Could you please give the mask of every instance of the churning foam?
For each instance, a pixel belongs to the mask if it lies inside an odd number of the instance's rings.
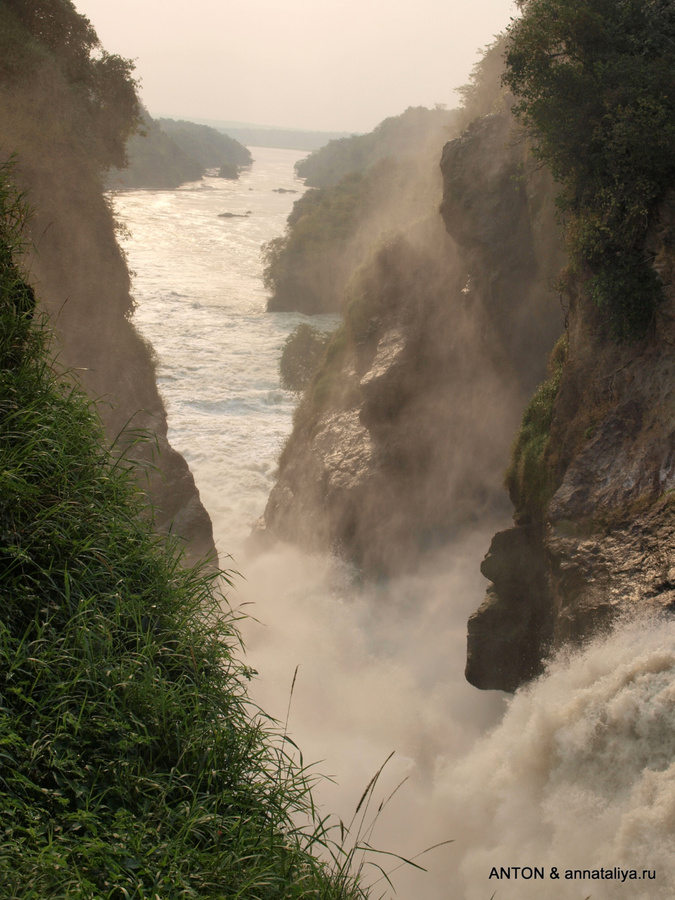
[[[559,656],[540,679],[514,696],[501,724],[460,762],[448,762],[439,772],[436,799],[450,810],[450,819],[463,825],[456,835],[458,877],[451,879],[457,890],[447,895],[474,900],[487,900],[495,892],[495,900],[563,900],[569,898],[600,900],[651,900],[673,896],[675,880],[675,622],[661,619],[623,625],[607,638],[598,640],[581,652]],[[543,867],[545,878],[523,877],[513,867]],[[512,877],[495,877],[495,872],[505,868]],[[585,877],[565,877],[565,872],[585,872]],[[560,878],[550,878],[554,866]],[[636,878],[624,874],[635,869]]]
[[[440,840],[454,842],[418,860],[429,872],[400,869],[393,879],[398,896],[420,900],[587,900],[655,900],[672,896],[675,863],[675,622],[663,619],[625,624],[580,651],[559,654],[542,677],[510,699],[498,724],[505,703],[499,695],[475,691],[463,679],[466,607],[475,606],[485,583],[476,575],[475,555],[484,535],[475,535],[425,574],[398,581],[378,591],[359,588],[340,565],[283,546],[246,566],[248,580],[237,593],[266,625],[247,624],[245,633],[250,663],[261,671],[253,693],[264,709],[284,720],[296,663],[300,665],[288,726],[307,760],[322,760],[319,770],[337,779],[318,788],[318,802],[348,821],[365,785],[391,750],[397,751],[383,778],[381,798],[402,778],[409,779],[384,812],[373,839],[374,846],[409,857]]]

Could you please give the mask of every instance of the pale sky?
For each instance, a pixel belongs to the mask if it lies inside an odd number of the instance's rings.
[[[77,9],[91,20],[106,50],[135,60],[144,103],[154,115],[234,121],[302,129],[359,132],[369,131],[385,117],[399,114],[409,106],[457,105],[456,87],[466,82],[479,50],[490,43],[516,13],[513,0],[73,0]]]

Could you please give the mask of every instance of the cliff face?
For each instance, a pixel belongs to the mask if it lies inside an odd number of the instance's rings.
[[[554,493],[540,517],[517,508],[514,528],[496,536],[482,570],[494,583],[481,609],[470,619],[467,676],[477,686],[512,690],[538,670],[545,653],[563,643],[584,640],[625,612],[671,608],[675,599],[675,560],[672,549],[675,532],[675,308],[673,241],[675,237],[675,195],[669,195],[651,231],[647,248],[666,288],[648,336],[637,344],[615,345],[598,338],[597,315],[578,284],[569,310],[569,349],[553,411],[547,462],[553,476]],[[495,625],[503,619],[520,624],[502,632]],[[518,560],[512,548],[527,545],[526,559]]]
[[[141,339],[129,318],[132,308],[127,266],[116,242],[111,213],[96,183],[88,181],[80,170],[73,170],[63,158],[58,172],[25,161],[30,154],[24,153],[18,174],[28,189],[28,201],[36,209],[30,226],[35,247],[29,272],[41,306],[48,312],[56,340],[54,348],[59,364],[80,379],[89,396],[95,399],[109,439],[135,459],[148,463],[147,478],[142,484],[153,506],[158,530],[170,531],[185,539],[190,559],[214,552],[211,523],[185,460],[168,443],[166,413],[157,389],[151,348]],[[132,445],[139,430],[148,432],[148,439]],[[119,438],[125,428],[129,433]]]
[[[116,242],[113,218],[100,184],[106,167],[119,156],[120,117],[128,122],[129,115],[116,116],[115,100],[100,87],[106,73],[106,59],[112,68],[111,85],[134,91],[119,73],[124,71],[123,61],[103,56],[102,71],[91,71],[97,64],[88,54],[96,40],[90,26],[67,4],[56,7],[70,31],[72,43],[61,41],[57,27],[61,19],[36,12],[37,22],[32,21],[28,4],[19,18],[3,3],[0,10],[3,67],[0,73],[0,136],[3,158],[16,153],[14,176],[26,192],[26,202],[34,211],[30,224],[29,277],[41,307],[47,311],[56,337],[54,351],[61,367],[69,369],[96,401],[110,440],[115,442],[124,428],[145,429],[157,440],[134,445],[132,432],[119,440],[117,446],[135,458],[153,463],[147,487],[160,530],[170,529],[188,540],[191,557],[213,551],[211,525],[185,461],[168,445],[166,415],[155,384],[152,354],[129,321],[133,308],[127,266]],[[87,36],[81,47],[73,37],[77,25]],[[90,78],[93,84],[85,91],[81,79]]]
[[[353,277],[346,294],[345,325],[329,346],[326,361],[300,405],[293,434],[281,457],[279,478],[265,511],[264,525],[274,536],[313,548],[336,549],[372,575],[391,574],[416,566],[422,554],[488,514],[506,510],[506,498],[501,485],[504,464],[524,399],[543,375],[545,358],[562,326],[558,308],[546,286],[561,260],[547,182],[527,190],[521,179],[524,151],[509,115],[485,119],[465,136],[447,144],[441,168],[447,185],[442,211],[450,238],[438,213],[379,245]]]

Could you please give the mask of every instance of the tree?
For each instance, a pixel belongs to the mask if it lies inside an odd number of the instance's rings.
[[[3,5],[15,18],[36,43],[47,50],[62,72],[67,83],[72,87],[79,106],[79,122],[80,138],[87,151],[91,161],[103,169],[115,166],[123,168],[126,164],[126,141],[140,123],[140,106],[136,91],[136,83],[131,76],[133,65],[131,61],[104,51],[89,19],[77,12],[71,0],[3,0]],[[23,67],[29,65],[29,57],[22,53],[13,62],[20,70],[16,73],[20,79],[25,75]]]
[[[523,16],[510,26],[504,80],[518,98],[514,110],[528,128],[535,141],[535,153],[547,164],[563,188],[557,200],[565,220],[572,267],[589,269],[588,293],[605,314],[605,328],[617,340],[643,336],[661,296],[661,284],[645,253],[645,240],[652,217],[675,175],[675,9],[672,0],[520,0]]]

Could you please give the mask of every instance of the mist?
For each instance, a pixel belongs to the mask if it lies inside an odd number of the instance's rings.
[[[480,100],[482,119],[460,134],[470,109],[363,167],[361,203],[340,244],[296,269],[318,296],[332,295],[325,308],[267,308],[260,248],[282,235],[294,195],[305,187],[292,170],[298,154],[255,147],[256,165],[228,183],[210,174],[179,189],[102,196],[100,175],[111,159],[89,159],[87,146],[70,141],[84,115],[57,63],[40,61],[23,84],[9,86],[2,99],[4,137],[21,152],[20,177],[40,207],[33,224],[32,279],[55,324],[59,358],[99,401],[112,442],[129,420],[155,431],[162,470],[153,475],[158,526],[188,538],[188,552],[212,548],[212,536],[229,579],[223,609],[236,613],[251,670],[251,710],[271,719],[284,747],[315,775],[314,802],[335,823],[349,824],[376,772],[375,794],[347,839],[371,845],[361,856],[374,896],[393,893],[422,900],[582,900],[661,900],[675,880],[673,775],[674,625],[669,619],[630,616],[579,647],[546,653],[537,676],[510,695],[475,690],[465,680],[467,620],[482,605],[487,585],[479,566],[495,533],[509,526],[512,510],[502,480],[525,402],[547,371],[546,360],[565,323],[550,287],[564,260],[550,177],[527,167],[527,145],[494,72]],[[473,53],[459,7],[325,4],[309,9],[255,2],[245,8],[207,2],[156,7],[81,1],[112,51],[139,56],[146,100],[152,111],[313,127],[366,127],[403,107],[447,100],[470,64],[448,45],[450,34]],[[294,327],[317,313],[334,338],[302,399],[281,388],[277,369],[281,350]],[[494,665],[490,644],[479,665]],[[112,208],[123,242],[116,246]],[[464,66],[457,80],[448,59]],[[59,149],[45,153],[46,135]]]
[[[493,894],[511,900],[593,897],[602,900],[667,898],[675,871],[672,837],[675,796],[673,785],[673,625],[662,620],[626,623],[581,651],[565,652],[549,662],[545,675],[512,697],[473,689],[464,680],[465,620],[484,588],[474,566],[487,535],[478,532],[429,562],[426,576],[396,580],[383,595],[354,587],[352,573],[326,559],[304,557],[291,548],[280,548],[249,566],[247,582],[235,594],[261,622],[248,621],[244,629],[248,661],[259,671],[254,696],[277,719],[318,771],[335,779],[319,781],[315,793],[323,813],[333,812],[349,824],[364,788],[393,750],[375,793],[378,804],[406,779],[379,816],[370,845],[408,858],[444,840],[453,841],[416,860],[427,873],[386,861],[397,895],[439,900],[450,897],[479,900]],[[639,881],[620,875],[598,882],[598,875],[564,879],[566,871],[616,870],[639,872]],[[495,879],[492,870],[540,867],[546,878]],[[373,865],[368,876],[376,884],[379,877]],[[656,874],[656,880],[641,877],[644,869]],[[555,866],[561,880],[549,877]]]

